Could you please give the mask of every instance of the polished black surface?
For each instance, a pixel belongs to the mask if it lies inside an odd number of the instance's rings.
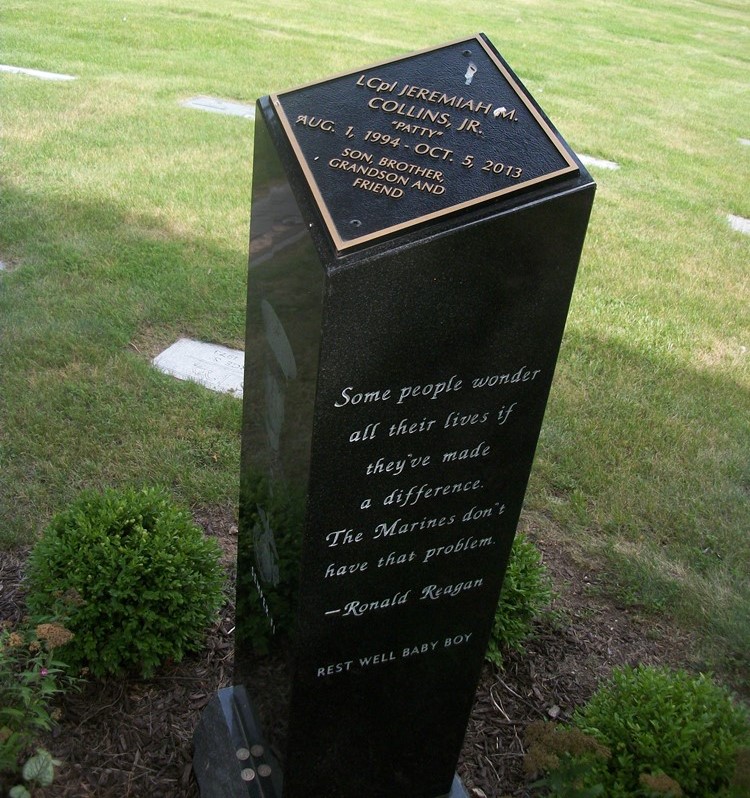
[[[257,653],[267,653],[272,640],[288,636],[293,617],[292,603],[296,595],[307,486],[323,304],[324,273],[303,217],[259,111],[255,140],[255,158],[248,286],[237,589],[236,667],[240,683],[248,680],[247,666]]]
[[[259,654],[292,645],[291,700],[284,740],[284,798],[436,798],[449,794],[541,426],[594,195],[594,183],[581,164],[565,175],[342,251],[327,226],[302,164],[269,97],[262,99],[257,113],[250,264],[237,605],[236,678],[250,689]],[[360,210],[348,199],[346,213]],[[295,624],[284,624],[291,607]]]
[[[240,686],[221,689],[212,699],[204,711],[194,737],[193,769],[200,789],[201,798],[281,798],[282,790],[281,769],[263,736],[253,709],[244,688]]]

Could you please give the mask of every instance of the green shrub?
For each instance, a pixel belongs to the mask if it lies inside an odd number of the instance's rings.
[[[522,534],[518,534],[514,540],[495,617],[494,623],[486,656],[487,660],[498,666],[502,665],[502,649],[523,650],[523,641],[531,634],[533,620],[545,605],[551,601],[552,594],[546,568],[542,562],[540,552],[533,543]]]
[[[547,794],[562,798],[606,798],[602,783],[586,785],[586,778],[593,763],[599,760],[607,760],[610,756],[610,751],[595,738],[574,727],[566,727],[546,721],[535,721],[528,726],[525,732],[526,754],[524,760],[524,769],[528,777],[535,778],[548,770],[548,776],[534,782],[533,787],[546,787]]]
[[[606,798],[650,798],[655,795],[682,795],[688,798],[718,798],[722,796],[740,796],[740,759],[743,749],[750,741],[750,725],[747,712],[733,703],[728,692],[703,675],[693,677],[684,672],[643,666],[634,669],[627,667],[614,672],[612,678],[598,690],[585,707],[574,715],[574,722],[583,733],[592,736],[610,751],[609,758],[589,761],[582,782],[583,787],[602,786]]]
[[[7,625],[0,627],[0,796],[8,789],[10,796],[29,794],[22,782],[44,786],[51,783],[55,760],[40,750],[32,755],[32,746],[38,735],[52,728],[56,710],[51,710],[51,703],[55,696],[76,686],[76,680],[66,675],[64,664],[57,659],[55,650],[72,640],[71,632],[58,623],[42,623],[33,628],[24,626],[14,629]]]
[[[66,618],[66,625],[76,637],[65,649],[66,660],[76,664],[86,663],[96,677],[128,670],[147,676],[167,660],[180,661],[187,651],[199,648],[202,634],[221,602],[223,581],[217,542],[204,537],[187,512],[174,506],[162,491],[151,489],[83,493],[68,509],[55,517],[31,553],[28,572],[29,590],[27,602],[32,613],[53,614]]]

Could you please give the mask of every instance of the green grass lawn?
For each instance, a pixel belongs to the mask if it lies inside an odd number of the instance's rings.
[[[0,154],[0,258],[10,269],[0,273],[0,541],[4,547],[33,540],[50,516],[84,487],[159,483],[190,505],[235,504],[238,491],[240,402],[156,373],[148,359],[182,335],[241,348],[242,344],[253,125],[247,120],[183,109],[178,102],[202,93],[252,104],[257,97],[484,30],[577,152],[619,162],[620,171],[591,170],[600,186],[527,502],[555,522],[559,544],[597,560],[621,599],[666,613],[699,632],[706,649],[743,668],[750,650],[750,383],[749,238],[728,228],[726,214],[750,217],[750,132],[749,71],[750,35],[746,0],[623,0],[617,3],[550,0],[370,2],[238,0],[58,0],[46,3],[5,0],[0,18],[0,63],[76,75],[78,80],[59,84],[0,72],[2,139]]]

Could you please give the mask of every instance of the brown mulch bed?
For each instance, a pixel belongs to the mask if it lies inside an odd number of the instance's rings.
[[[503,671],[486,665],[481,678],[458,769],[471,798],[528,797],[523,770],[523,731],[530,722],[539,718],[566,720],[616,665],[644,663],[691,667],[692,641],[654,620],[615,605],[597,589],[596,578],[545,538],[543,518],[525,522],[543,553],[558,594],[551,613],[541,619],[524,653],[508,653]],[[229,598],[201,653],[149,680],[119,679],[86,682],[80,691],[64,697],[62,720],[44,744],[62,763],[53,786],[38,793],[46,798],[199,798],[191,769],[192,736],[203,708],[218,689],[232,683],[234,604]],[[0,553],[0,619],[20,620],[24,611],[22,581],[25,552]],[[196,520],[222,544],[228,573],[233,576],[236,527],[231,510],[196,511]],[[258,670],[258,687],[270,686],[279,676],[271,663]]]

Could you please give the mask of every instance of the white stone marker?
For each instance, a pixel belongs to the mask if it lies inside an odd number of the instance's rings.
[[[728,214],[727,219],[732,229],[743,234],[750,235],[750,219],[730,214]]]
[[[217,345],[186,339],[180,339],[154,358],[153,365],[163,372],[179,379],[196,382],[214,391],[230,394],[242,398],[244,369],[244,352]]]
[[[619,164],[615,162],[597,158],[583,154],[577,153],[578,157],[585,166],[591,166],[611,170],[617,170],[620,168]]]
[[[45,80],[56,81],[64,81],[77,80],[76,76],[49,72],[39,70],[0,64],[0,72],[4,72],[16,74],[23,74]]]
[[[216,113],[237,116],[253,120],[255,117],[255,108],[252,106],[217,98],[203,96],[199,96],[179,103],[184,107]]]

